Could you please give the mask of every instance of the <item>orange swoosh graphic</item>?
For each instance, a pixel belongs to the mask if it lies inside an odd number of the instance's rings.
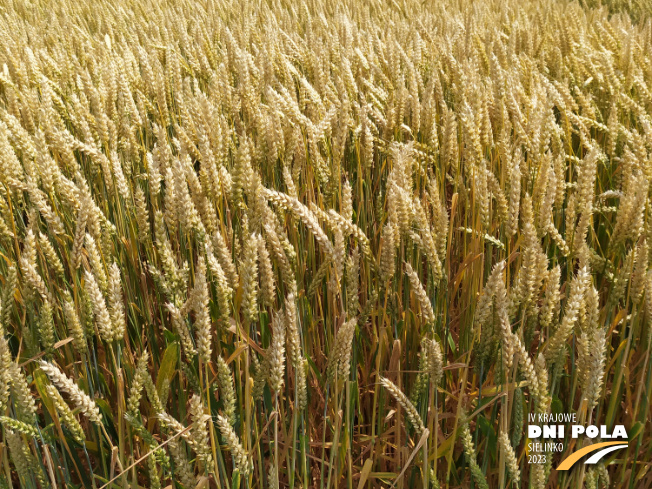
[[[557,469],[559,471],[564,471],[568,470],[581,458],[590,453],[598,450],[605,447],[622,444],[626,444],[626,441],[617,441],[615,442],[604,442],[590,445],[579,450],[575,452],[561,462]]]

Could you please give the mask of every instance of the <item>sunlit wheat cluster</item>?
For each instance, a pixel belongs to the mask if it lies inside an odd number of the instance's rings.
[[[563,0],[401,0],[289,1],[176,0],[156,1],[6,0],[0,12],[0,487],[53,488],[442,488],[649,487],[652,290],[650,182],[652,178],[652,20],[647,2],[576,3]],[[596,464],[565,473],[554,470],[564,453],[548,453],[544,464],[529,463],[526,435],[529,414],[575,413],[582,424],[627,425],[630,446]],[[567,453],[586,442],[567,438]]]

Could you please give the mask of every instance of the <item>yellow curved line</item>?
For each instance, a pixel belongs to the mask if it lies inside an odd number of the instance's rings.
[[[590,445],[579,450],[575,452],[561,462],[557,469],[559,471],[564,471],[568,470],[580,459],[586,455],[593,452],[605,447],[621,444],[628,444],[624,441],[617,441],[615,442],[604,442]]]

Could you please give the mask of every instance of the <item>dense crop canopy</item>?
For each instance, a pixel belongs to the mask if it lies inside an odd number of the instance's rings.
[[[7,0],[0,9],[0,462],[4,487],[347,487],[500,487],[603,487],[612,480],[624,487],[650,487],[650,327],[652,307],[650,184],[652,177],[652,22],[645,2],[612,2],[606,7],[551,0],[428,1],[152,0],[139,1]],[[541,465],[528,462],[524,432],[528,414],[576,413],[579,424],[625,424],[632,438],[614,466],[597,465],[566,474],[553,470],[564,453],[544,453]]]

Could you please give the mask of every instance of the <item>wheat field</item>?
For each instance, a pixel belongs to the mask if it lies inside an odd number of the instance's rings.
[[[473,0],[161,0],[5,0],[0,9],[0,487],[49,488],[451,488],[652,488],[651,400],[652,242],[652,6],[645,1]],[[560,473],[558,461],[586,442],[566,435],[564,452],[545,454],[545,463],[530,463],[526,427],[530,414],[575,413],[580,424],[626,425],[630,444],[598,464]]]

